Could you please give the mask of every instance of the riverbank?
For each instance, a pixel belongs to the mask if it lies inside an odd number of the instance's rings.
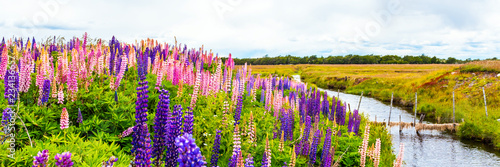
[[[493,144],[496,149],[500,149],[500,123],[496,120],[500,118],[499,104],[500,100],[497,94],[500,89],[500,84],[498,74],[499,61],[490,61],[488,62],[477,62],[473,64],[461,65],[294,65],[272,67],[254,66],[254,70],[262,72],[289,75],[293,73],[301,75],[301,79],[305,82],[314,84],[320,87],[336,90],[341,89],[347,93],[356,94],[363,92],[365,96],[369,96],[385,102],[390,101],[391,93],[394,93],[394,102],[399,106],[414,107],[416,91],[418,95],[417,112],[426,114],[426,118],[442,123],[453,122],[453,100],[452,95],[454,90],[456,103],[455,121],[463,123],[456,134],[462,138],[475,140]],[[488,110],[488,117],[486,117],[482,87],[485,91]]]

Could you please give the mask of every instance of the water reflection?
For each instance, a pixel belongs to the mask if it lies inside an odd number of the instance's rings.
[[[405,129],[399,133],[399,127],[393,127],[389,129],[392,136],[393,148],[396,155],[399,151],[399,147],[400,143],[404,143],[405,147],[403,159],[406,166],[424,167],[441,166],[448,166],[452,167],[463,166],[500,166],[500,153],[496,151],[490,146],[471,141],[461,140],[455,136],[447,132],[429,131],[422,131],[417,135],[414,129]],[[361,112],[369,116],[370,120],[385,121],[388,119],[390,106],[373,98],[363,97],[360,107]],[[413,122],[413,115],[410,108],[406,110],[400,107],[393,107],[390,120],[393,122],[399,121],[400,117],[402,122]],[[319,90],[326,91],[329,96],[337,96],[339,93],[340,99],[350,104],[352,109],[357,108],[360,96],[322,89]],[[295,80],[300,81],[300,76],[294,75]],[[423,123],[429,123],[427,120]]]

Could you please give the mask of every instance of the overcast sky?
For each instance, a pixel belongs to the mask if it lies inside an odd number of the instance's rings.
[[[33,37],[40,39],[55,35],[69,38],[75,36],[81,37],[84,32],[88,32],[91,38],[102,38],[108,40],[114,35],[121,41],[132,42],[136,39],[152,38],[165,42],[172,43],[176,35],[178,42],[197,48],[202,45],[224,57],[231,53],[236,57],[261,57],[265,55],[274,56],[291,54],[297,56],[319,55],[374,54],[418,55],[423,54],[442,58],[455,57],[460,59],[500,57],[500,0],[440,0],[351,0],[347,2],[338,0],[189,0],[170,2],[158,0],[150,1],[114,0],[102,1],[92,0],[82,1],[60,0],[1,0],[0,5],[0,37]]]

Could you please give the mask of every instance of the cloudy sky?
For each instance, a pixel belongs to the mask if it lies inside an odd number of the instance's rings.
[[[478,0],[474,1],[458,0],[351,0],[347,2],[338,0],[190,0],[170,2],[157,0],[144,1],[120,0],[99,1],[95,0],[80,1],[62,0],[2,0],[0,4],[0,37],[33,37],[40,39],[55,35],[70,38],[74,36],[81,37],[84,32],[88,32],[91,38],[100,38],[108,40],[114,35],[121,41],[132,42],[136,39],[152,38],[165,42],[172,43],[175,35],[179,42],[197,48],[202,45],[225,57],[230,53],[237,57],[261,57],[265,55],[274,56],[291,54],[297,56],[319,55],[374,54],[418,55],[423,54],[442,58],[455,57],[460,59],[500,57],[500,13],[498,0]]]

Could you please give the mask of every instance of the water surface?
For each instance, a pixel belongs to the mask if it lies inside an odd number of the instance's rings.
[[[500,153],[492,148],[494,147],[477,142],[462,140],[449,132],[429,131],[422,131],[417,135],[414,129],[405,129],[399,132],[399,127],[394,127],[389,130],[392,136],[393,149],[396,155],[399,151],[399,147],[400,143],[404,143],[404,158],[405,166],[426,167],[432,167],[436,166],[443,167],[473,167],[492,166],[500,167]],[[373,98],[367,97],[363,97],[360,106],[360,110],[363,114],[368,115],[370,120],[374,121],[376,116],[377,121],[387,121],[389,116],[390,104],[386,104]],[[413,122],[414,115],[410,108],[393,107],[391,114],[391,122],[399,121],[400,115],[403,122]],[[341,100],[347,102],[350,106],[352,110],[358,107],[360,96],[319,88],[322,91],[326,91],[329,96],[335,96],[339,95]],[[300,75],[294,75],[293,78],[300,82]],[[424,123],[432,123],[430,122],[424,121]]]

